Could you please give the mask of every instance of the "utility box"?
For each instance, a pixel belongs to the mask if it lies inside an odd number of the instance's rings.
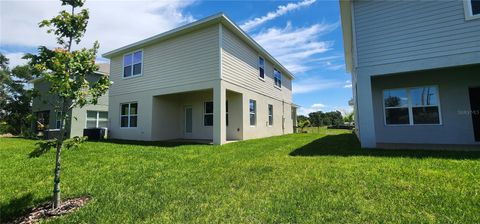
[[[106,128],[85,128],[83,132],[83,136],[87,136],[89,141],[95,141],[104,140],[106,135]]]

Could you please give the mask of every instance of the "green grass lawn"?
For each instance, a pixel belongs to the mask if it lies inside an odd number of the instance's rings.
[[[49,221],[63,223],[192,223],[226,222],[231,223],[322,223],[326,222],[339,223],[480,223],[480,152],[393,151],[371,150],[361,150],[354,136],[345,131],[337,131],[327,134],[295,134],[233,143],[222,146],[199,145],[153,144],[135,145],[131,142],[86,143],[77,149],[64,151],[62,161],[62,197],[91,195],[93,199],[87,206],[72,214]],[[29,158],[29,154],[34,148],[35,141],[11,138],[0,138],[0,219],[4,222],[22,214],[28,208],[51,198],[54,151],[37,158]]]

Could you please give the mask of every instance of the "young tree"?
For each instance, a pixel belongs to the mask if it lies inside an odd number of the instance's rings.
[[[94,43],[93,48],[89,49],[84,48],[77,50],[72,49],[74,43],[78,45],[86,30],[89,14],[87,9],[81,9],[77,14],[76,9],[83,7],[85,0],[61,0],[62,6],[70,7],[70,11],[63,10],[54,18],[40,22],[39,27],[48,27],[48,33],[54,33],[60,47],[51,50],[44,46],[39,47],[39,51],[37,55],[28,54],[25,58],[30,59],[30,63],[38,74],[40,74],[50,85],[49,94],[55,95],[58,100],[58,106],[55,112],[60,112],[61,116],[62,125],[60,129],[60,135],[55,143],[56,153],[54,177],[53,199],[52,204],[54,209],[60,205],[60,176],[61,154],[65,138],[65,122],[70,115],[72,108],[81,107],[88,103],[96,104],[99,97],[107,92],[110,82],[107,76],[102,76],[96,83],[91,83],[86,79],[87,75],[94,73],[98,68],[95,64],[96,53],[99,47],[98,41]]]

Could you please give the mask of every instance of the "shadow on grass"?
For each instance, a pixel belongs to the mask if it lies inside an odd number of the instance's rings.
[[[340,134],[338,135],[328,135],[315,140],[301,147],[296,149],[289,154],[291,156],[346,156],[344,157],[353,156],[361,156],[384,157],[399,157],[422,158],[436,158],[459,159],[480,159],[480,151],[460,151],[430,150],[401,150],[379,149],[362,149],[357,139],[354,134]]]
[[[12,199],[12,200],[5,204],[0,205],[0,223],[9,223],[13,222],[18,218],[23,216],[29,212],[34,204],[34,195],[31,193],[27,193],[20,197]],[[48,199],[43,200],[44,201]]]
[[[129,140],[111,139],[107,139],[109,140],[100,141],[103,142],[117,144],[125,145],[142,146],[152,146],[170,148],[182,146],[197,145],[209,145],[209,143],[207,142],[199,142],[187,141],[179,140],[159,141],[141,141]]]

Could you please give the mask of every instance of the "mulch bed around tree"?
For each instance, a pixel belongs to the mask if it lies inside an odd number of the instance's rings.
[[[92,198],[88,196],[81,196],[83,197],[72,198],[62,201],[61,205],[56,209],[52,209],[52,202],[47,202],[40,205],[31,209],[29,213],[22,217],[18,219],[13,223],[29,224],[36,223],[43,219],[47,219],[56,217],[71,213],[82,207],[87,204],[88,201]]]

